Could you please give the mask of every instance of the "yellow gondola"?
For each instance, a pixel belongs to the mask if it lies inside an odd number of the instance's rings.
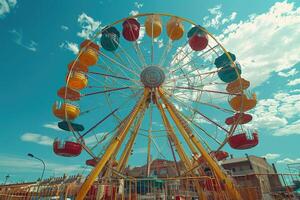
[[[87,66],[91,66],[96,64],[98,60],[98,55],[99,47],[98,45],[94,43],[89,40],[86,40],[82,42],[80,46],[79,59],[82,64]]]
[[[182,23],[182,20],[176,17],[172,17],[167,23],[166,27],[167,31],[167,33],[168,37],[172,40],[178,40],[183,36],[184,32],[184,27]]]
[[[161,34],[162,30],[162,23],[159,15],[152,15],[148,16],[145,22],[145,28],[146,34],[150,37],[156,38],[157,37]]]
[[[64,120],[68,119],[69,120],[73,120],[78,117],[80,113],[80,109],[76,106],[72,104],[68,103],[63,103],[59,101],[56,101],[53,106],[52,109],[54,115],[59,118]]]
[[[238,79],[232,82],[227,85],[226,90],[230,93],[237,93],[242,91],[240,90],[244,90],[246,89],[250,86],[250,82],[242,78],[240,79]]]
[[[88,81],[87,77],[83,73],[76,71],[72,72],[70,72],[70,73],[67,77],[67,79],[69,75],[69,78],[68,87],[75,90],[80,90],[86,87],[88,83]]]
[[[248,98],[245,94],[236,96],[231,99],[229,103],[232,108],[236,111],[242,112],[246,112],[246,111],[250,110],[255,107],[257,102],[256,95],[257,94],[253,93],[251,98]]]

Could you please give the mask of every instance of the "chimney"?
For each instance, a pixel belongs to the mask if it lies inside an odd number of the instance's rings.
[[[249,160],[249,156],[246,152],[245,155],[247,159],[249,162],[249,166],[252,171],[253,167],[253,166],[250,159]]]

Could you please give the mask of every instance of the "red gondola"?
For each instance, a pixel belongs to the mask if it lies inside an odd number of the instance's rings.
[[[135,41],[139,38],[140,26],[139,22],[135,19],[131,18],[132,19],[128,19],[121,25],[123,25],[123,29],[122,33],[124,38],[129,41]]]
[[[251,134],[251,137],[249,137],[249,134],[245,133],[243,133],[235,135],[229,137],[228,142],[230,146],[234,149],[248,149],[253,147],[257,145],[258,143],[258,134],[254,132],[254,133]]]
[[[236,123],[238,120],[240,116],[239,124],[245,124],[251,121],[252,120],[252,116],[250,114],[242,113],[236,113],[235,115],[226,119],[225,122],[227,125],[231,125]]]
[[[82,151],[82,147],[80,143],[69,141],[62,141],[56,138],[53,144],[53,149],[54,153],[60,156],[69,157],[74,157],[80,155],[81,151]]]
[[[191,28],[189,32],[188,31],[189,44],[191,48],[195,51],[200,51],[206,48],[208,44],[208,37],[206,33],[199,28],[200,27],[194,26],[196,27]]]
[[[94,158],[92,159],[86,160],[86,165],[90,166],[95,167],[98,161]]]
[[[223,151],[214,151],[212,152],[211,153],[212,157],[213,156],[219,161],[226,159],[229,155],[227,152]]]

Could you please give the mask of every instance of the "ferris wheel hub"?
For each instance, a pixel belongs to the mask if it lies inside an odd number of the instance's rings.
[[[141,72],[140,77],[141,82],[143,83],[145,87],[154,88],[159,87],[163,83],[165,79],[165,75],[163,71],[160,67],[154,66],[148,66]]]

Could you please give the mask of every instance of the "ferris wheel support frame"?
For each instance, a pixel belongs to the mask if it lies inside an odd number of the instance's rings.
[[[141,99],[140,100],[136,105],[132,113],[131,112],[127,121],[123,129],[120,133],[107,148],[105,152],[100,160],[94,168],[81,187],[76,198],[76,200],[84,200],[85,196],[103,168],[110,158],[114,153],[117,147],[121,144],[122,144],[134,120],[138,114],[145,106],[149,96],[149,89],[145,87],[144,93]]]
[[[194,172],[189,170],[192,168],[192,164],[190,160],[186,154],[179,140],[175,134],[173,129],[162,106],[162,104],[158,101],[155,102],[157,102],[157,106],[161,114],[162,119],[167,131],[168,135],[168,137],[170,137],[173,142],[176,149],[180,158],[183,162],[187,172],[188,170],[189,172],[190,175],[194,176]],[[194,181],[196,188],[196,190],[198,194],[201,199],[205,200],[207,199],[197,179]],[[156,100],[157,100],[157,96],[156,95]]]
[[[128,142],[127,143],[126,147],[121,156],[117,167],[117,171],[123,171],[128,161],[129,157],[130,154],[136,138],[142,122],[144,117],[145,110],[144,108],[141,112],[136,124],[133,131],[131,136]],[[146,106],[147,108],[147,105]]]
[[[224,182],[226,188],[229,192],[231,197],[235,200],[240,200],[241,198],[240,194],[239,193],[235,187],[233,182],[231,178],[229,178],[226,174],[212,158],[206,151],[205,149],[197,138],[192,134],[190,134],[189,137],[190,141],[194,144],[203,157],[204,159],[215,173],[218,179]],[[175,123],[183,137],[186,133],[187,134],[184,129],[184,128],[180,122],[180,120],[177,116],[176,113],[178,113],[177,109],[168,101],[162,90],[158,90],[159,94],[167,109],[171,117]]]

